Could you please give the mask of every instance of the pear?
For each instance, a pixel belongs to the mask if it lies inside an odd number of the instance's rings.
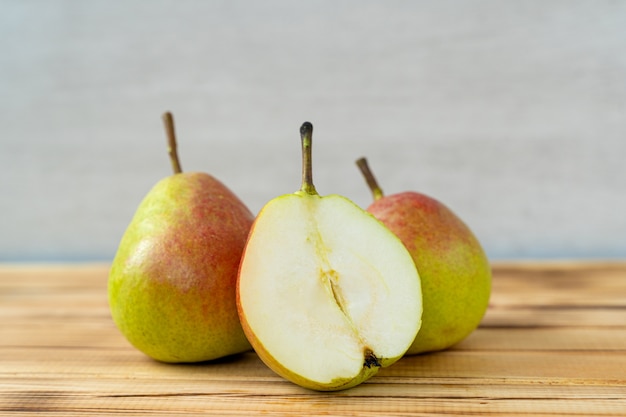
[[[415,340],[407,351],[408,355],[447,349],[464,339],[477,328],[488,307],[491,289],[491,268],[487,257],[479,241],[467,225],[447,207],[437,200],[424,194],[411,191],[385,196],[369,167],[366,158],[360,158],[357,163],[373,194],[374,202],[366,209],[397,235],[410,252],[420,274],[423,297],[423,311],[421,328]]]
[[[174,174],[158,182],[143,199],[122,238],[110,270],[108,289],[110,309],[115,324],[132,345],[153,359],[164,362],[196,362],[210,360],[252,349],[239,323],[235,297],[238,266],[254,216],[236,195],[214,177],[202,172],[182,173],[177,155],[173,119],[169,111],[164,116],[170,147],[170,153]]]
[[[291,382],[312,390],[327,391],[346,389],[357,385],[376,374],[379,369],[393,364],[406,352],[419,330],[422,307],[419,276],[410,255],[399,239],[371,215],[346,198],[338,195],[320,196],[313,185],[311,155],[312,125],[306,121],[301,128],[303,164],[302,186],[298,192],[277,197],[266,204],[255,218],[241,262],[237,287],[237,305],[244,331],[261,360],[275,372]]]

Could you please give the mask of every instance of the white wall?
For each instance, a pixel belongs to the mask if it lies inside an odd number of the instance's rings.
[[[255,212],[272,197],[297,190],[300,186],[299,125],[306,119],[314,123],[314,183],[322,194],[341,193],[365,207],[371,199],[353,160],[366,154],[387,194],[413,188],[433,195],[449,205],[475,230],[491,258],[626,258],[626,32],[626,1],[545,1],[289,1],[38,1],[2,0],[0,10],[0,261],[109,260],[139,201],[156,181],[170,173],[160,115],[167,109],[175,113],[184,170],[207,170],[228,184]]]

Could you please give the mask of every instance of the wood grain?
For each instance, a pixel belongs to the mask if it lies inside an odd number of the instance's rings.
[[[253,352],[213,362],[189,365],[169,365],[152,361],[130,346],[112,324],[106,299],[107,265],[0,265],[0,415],[42,414],[47,415],[217,415],[398,416],[445,415],[536,416],[575,415],[626,416],[626,263],[552,263],[501,263],[494,265],[494,285],[490,307],[479,329],[451,350],[427,355],[407,357],[357,388],[337,393],[321,393],[305,390],[280,378],[262,364]]]

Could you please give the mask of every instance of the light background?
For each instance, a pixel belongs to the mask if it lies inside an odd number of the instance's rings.
[[[314,179],[321,194],[340,193],[366,207],[371,197],[353,161],[366,155],[387,194],[410,189],[425,192],[443,201],[472,227],[492,259],[567,258],[626,258],[626,2],[605,0],[345,1],[330,0],[312,1],[43,1],[1,0],[0,11],[0,261],[110,261],[121,236],[137,205],[153,184],[170,173],[160,116],[167,109],[175,115],[183,169],[208,171],[226,183],[256,213],[268,199],[300,188],[299,124],[308,119],[314,124]]]

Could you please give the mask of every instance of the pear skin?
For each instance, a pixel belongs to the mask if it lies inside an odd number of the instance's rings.
[[[113,320],[121,332],[133,346],[154,359],[165,362],[194,362],[210,360],[252,349],[241,328],[237,313],[235,296],[237,272],[242,252],[254,217],[240,199],[218,180],[208,174],[196,172],[184,173],[179,172],[158,182],[143,199],[122,238],[110,271],[108,286],[109,305]]]

